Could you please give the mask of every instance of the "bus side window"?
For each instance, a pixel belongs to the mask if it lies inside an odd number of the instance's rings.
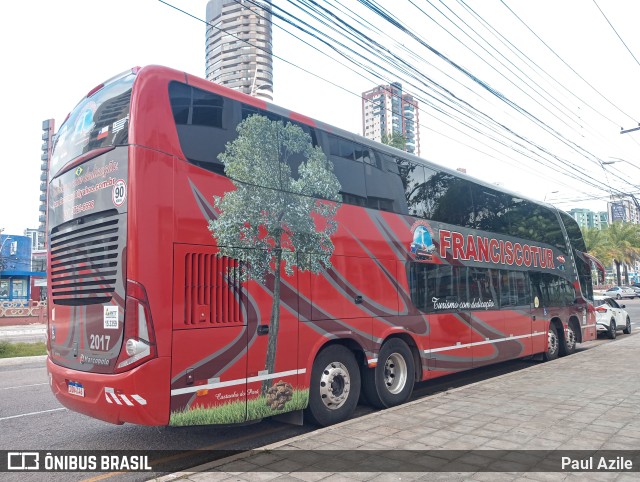
[[[538,296],[541,305],[546,307],[553,306],[571,306],[574,302],[576,297],[576,293],[572,284],[564,278],[550,273],[543,273],[531,272],[531,284],[534,296]]]
[[[425,192],[421,197],[430,202],[424,209],[425,217],[433,220],[475,229],[475,216],[471,185],[470,181],[442,171],[432,173],[428,172],[424,188]]]
[[[499,284],[498,271],[485,268],[477,268],[469,267],[467,277],[467,302],[472,303],[477,302],[488,303],[487,308],[497,308],[500,306],[499,301]]]
[[[413,304],[420,310],[427,313],[441,311],[455,310],[465,296],[466,268],[448,265],[438,265],[410,262],[408,268],[410,293]]]
[[[224,175],[224,166],[218,158],[219,154],[225,150],[226,143],[234,139],[236,135],[235,126],[233,119],[233,101],[222,97],[216,94],[192,87],[182,83],[172,81],[169,85],[169,92],[170,102],[181,148],[184,155],[189,162],[203,168]]]
[[[567,248],[561,228],[559,219],[557,217],[555,212],[547,208],[517,197],[513,197],[512,206],[506,216],[508,223],[508,235],[528,239],[534,239],[546,244],[554,246],[564,252]]]
[[[295,180],[298,180],[300,176],[299,169],[300,165],[307,160],[304,153],[291,153],[287,159],[287,165],[289,166],[291,178]],[[318,143],[315,129],[300,123],[293,121],[285,121],[285,123],[290,123],[299,127],[307,134],[310,136],[311,144],[314,147],[318,146]],[[287,191],[287,185],[282,185],[283,189]]]
[[[493,232],[501,234],[509,234],[508,218],[507,213],[511,210],[513,197],[489,188],[478,185],[473,185],[473,197],[475,212],[475,221],[476,229]]]
[[[527,273],[520,271],[513,271],[501,270],[500,274],[501,278],[501,291],[500,298],[502,307],[511,307],[527,305],[531,304],[531,287],[529,282]]]
[[[393,159],[383,154],[371,150],[370,155],[370,162],[366,162],[364,167],[367,198],[367,207],[402,214],[407,214],[406,201],[402,184],[397,165]]]
[[[190,124],[200,126],[211,127],[221,129],[223,128],[222,118],[224,98],[218,95],[196,89],[193,90],[191,119]]]
[[[424,217],[424,197],[427,193],[424,191],[425,177],[424,167],[420,165],[401,158],[396,158],[396,162],[403,186],[406,203],[408,207],[408,213],[413,216],[420,217]]]
[[[340,192],[344,203],[360,206],[365,206],[366,202],[366,193],[364,175],[364,163],[361,155],[357,162],[355,154],[359,146],[351,141],[336,136],[331,134],[327,134],[327,138],[329,150],[329,154],[328,158],[333,165],[333,171],[337,178],[340,184]]]

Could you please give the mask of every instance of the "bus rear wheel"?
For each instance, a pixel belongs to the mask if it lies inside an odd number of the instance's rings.
[[[577,336],[571,321],[564,333],[564,338],[560,347],[561,349],[561,355],[565,356],[572,354],[576,351],[577,343]]]
[[[309,404],[304,414],[316,425],[327,426],[347,420],[353,413],[357,405],[360,394],[361,381],[359,368],[353,353],[347,348],[341,345],[331,345],[320,352],[313,363],[309,393]]]
[[[401,404],[407,401],[411,395],[415,380],[415,374],[414,359],[410,349],[404,341],[398,338],[392,338],[383,344],[378,355],[378,362],[375,368],[365,368],[363,372],[363,392],[368,403],[376,408],[386,408]]]
[[[558,358],[559,352],[559,340],[556,328],[554,324],[550,323],[548,330],[548,340],[547,349],[543,356],[544,361],[550,361]]]

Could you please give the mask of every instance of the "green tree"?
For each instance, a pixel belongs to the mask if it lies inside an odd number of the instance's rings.
[[[606,251],[607,259],[613,259],[616,267],[617,284],[622,285],[621,266],[625,263],[630,262],[631,258],[630,253],[638,253],[640,244],[640,234],[638,225],[618,222],[610,224],[607,230],[608,243]]]
[[[218,219],[209,222],[209,228],[219,247],[219,255],[241,260],[241,280],[253,279],[264,284],[269,275],[273,275],[273,296],[265,368],[270,373],[274,373],[280,316],[280,289],[282,270],[289,276],[293,276],[293,268],[316,273],[329,268],[334,247],[330,236],[338,229],[334,217],[339,206],[339,182],[332,170],[332,165],[319,147],[313,147],[310,136],[297,125],[270,120],[265,116],[251,115],[237,126],[238,137],[227,145],[225,151],[218,156],[224,164],[226,175],[231,179],[236,189],[215,197],[215,206],[219,213]],[[263,395],[271,385],[271,380],[264,380],[262,387]]]
[[[395,132],[390,133],[392,134],[383,133],[381,137],[381,143],[394,147],[401,150],[406,150],[406,139],[401,133]]]
[[[606,259],[609,241],[606,228],[603,230],[595,228],[587,228],[582,230],[583,238],[585,242],[586,251],[599,259],[607,261]]]

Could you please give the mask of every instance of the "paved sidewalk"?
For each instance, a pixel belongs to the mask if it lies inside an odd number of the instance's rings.
[[[449,391],[276,443],[251,453],[201,466],[190,471],[163,477],[163,481],[178,479],[201,482],[228,480],[326,481],[457,480],[473,481],[516,480],[601,480],[640,481],[640,336],[633,334],[549,363],[540,363],[526,369]],[[543,458],[539,466],[541,455],[554,450],[602,450],[631,460],[634,472],[607,471],[587,472],[558,472],[561,452],[551,452],[553,461]],[[331,450],[329,458],[317,452]],[[531,471],[531,466],[542,467],[540,471]],[[600,459],[594,456],[594,469]]]

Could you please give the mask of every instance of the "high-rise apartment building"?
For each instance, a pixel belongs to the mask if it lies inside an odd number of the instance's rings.
[[[581,229],[594,228],[601,230],[607,227],[609,218],[607,212],[595,212],[591,210],[582,208],[575,208],[568,211],[568,214],[574,218],[580,227]]]
[[[260,0],[210,0],[207,5],[206,54],[206,79],[245,93],[268,100],[273,100],[272,33],[271,11],[268,3]]]
[[[363,134],[367,138],[381,142],[384,136],[390,138],[394,133],[403,136],[405,140],[405,150],[416,155],[420,155],[418,103],[410,94],[403,93],[402,84],[395,82],[390,85],[380,85],[362,94]]]
[[[42,122],[41,166],[40,183],[39,226],[38,230],[37,247],[33,249],[42,249],[46,248],[47,242],[46,224],[48,183],[49,167],[49,161],[52,153],[55,130],[55,119],[47,119]]]
[[[620,197],[607,203],[607,206],[610,222],[618,222],[620,221],[635,224],[640,224],[640,211],[634,200],[624,197]]]

